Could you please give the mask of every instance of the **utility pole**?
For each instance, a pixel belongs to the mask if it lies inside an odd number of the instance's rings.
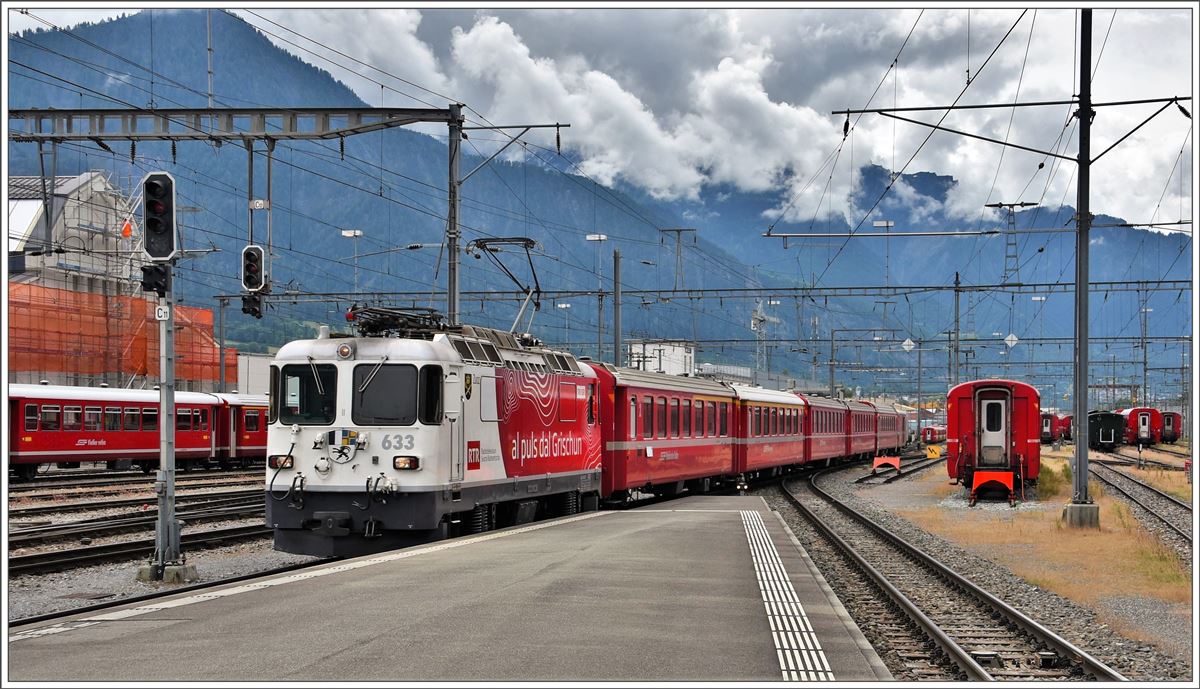
[[[1074,417],[1085,421],[1078,424],[1073,473],[1073,494],[1071,503],[1064,509],[1064,519],[1070,527],[1099,528],[1099,506],[1094,504],[1088,494],[1088,426],[1086,422],[1088,407],[1088,307],[1090,204],[1090,128],[1093,115],[1091,92],[1092,46],[1092,9],[1082,9],[1079,68],[1080,82],[1079,105],[1076,115],[1079,121],[1077,203],[1078,220],[1076,241],[1075,330]]]
[[[218,336],[219,358],[218,366],[219,372],[218,393],[226,393],[225,336],[224,324],[225,320],[225,309],[229,302],[229,299],[225,297],[218,297],[219,308],[218,313]]]
[[[1148,320],[1148,314],[1154,310],[1146,306],[1147,301],[1145,293],[1142,293],[1140,301],[1141,331],[1142,365],[1142,392],[1140,402],[1143,406],[1149,406],[1150,400],[1148,382],[1148,348],[1147,344]]]
[[[674,290],[680,290],[683,283],[683,270],[681,246],[681,237],[682,233],[687,232],[695,233],[698,231],[694,228],[665,228],[658,230],[663,233],[675,233],[675,255],[676,263],[674,279]],[[695,235],[693,234],[694,244],[695,242]]]
[[[451,326],[459,325],[460,298],[459,293],[459,249],[458,245],[460,234],[458,223],[459,199],[459,190],[461,182],[459,178],[459,161],[463,122],[460,104],[452,103],[448,106],[450,112],[448,154],[448,178],[449,186],[447,228],[446,234],[448,258],[447,324]]]
[[[613,365],[619,367],[623,366],[623,352],[621,313],[621,276],[620,272],[621,256],[619,249],[614,249],[613,256],[613,292],[614,296],[613,311],[613,344],[614,348]]]
[[[602,242],[609,238],[605,233],[586,234],[585,241],[596,242],[596,254],[595,267],[598,281],[597,298],[597,347],[595,360],[602,361],[603,337],[604,307],[603,275],[600,260]]]
[[[954,334],[953,351],[952,386],[958,385],[959,381],[959,353],[960,331],[960,276],[958,272],[955,273],[954,308]]]

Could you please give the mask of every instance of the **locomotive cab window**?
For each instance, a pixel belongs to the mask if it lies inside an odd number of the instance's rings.
[[[270,400],[272,407],[276,409],[275,417],[283,424],[316,425],[328,425],[334,422],[335,415],[337,368],[331,364],[290,364],[283,367],[280,376],[281,395],[272,395]],[[368,374],[374,364],[356,367],[356,372],[362,368]],[[376,391],[387,386],[379,384],[383,381],[373,381],[372,386],[381,385]]]
[[[372,364],[362,364],[355,367],[353,373],[352,402],[352,419],[355,424],[368,425],[414,425],[418,417],[418,372],[416,367],[408,364],[388,365],[379,362]]]
[[[433,425],[441,424],[443,416],[442,398],[443,372],[441,366],[433,365],[425,365],[420,368],[418,387],[418,419],[422,424]],[[491,345],[485,344],[485,349]]]

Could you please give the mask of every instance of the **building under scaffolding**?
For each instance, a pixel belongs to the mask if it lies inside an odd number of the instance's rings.
[[[43,194],[42,177],[9,177],[9,281],[8,290],[9,382],[59,384],[146,388],[158,384],[158,324],[154,316],[155,301],[140,290],[141,243],[133,213],[136,203],[112,185],[106,173],[93,171],[74,177],[47,178]],[[219,378],[219,349],[213,334],[213,315],[210,309],[175,306],[177,389],[215,391]],[[227,388],[237,387],[237,351],[225,349]]]

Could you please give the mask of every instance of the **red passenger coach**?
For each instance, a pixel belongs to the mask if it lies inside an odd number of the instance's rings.
[[[9,467],[19,478],[32,479],[41,464],[105,461],[111,469],[132,461],[146,470],[158,464],[160,453],[160,392],[152,390],[14,384],[9,386],[10,424]],[[267,400],[263,397],[185,392],[176,392],[175,442],[177,466],[205,465],[211,460],[225,464],[265,457]]]
[[[1065,415],[1060,417],[1060,437],[1069,440],[1073,439],[1073,415]]]
[[[876,411],[876,454],[882,454],[896,452],[906,444],[905,415],[893,406],[880,406],[872,404]]]
[[[1180,413],[1174,412],[1162,412],[1163,423],[1161,435],[1162,442],[1167,443],[1173,443],[1180,439],[1182,431],[1182,417]]]
[[[734,390],[729,386],[710,380],[652,373],[595,362],[588,362],[598,377],[602,419],[611,419],[613,423],[602,423],[603,440],[601,497],[608,499],[622,499],[635,489],[659,494],[676,494],[686,487],[704,491],[716,480],[734,476],[735,408]]]
[[[803,464],[805,460],[804,416],[807,405],[803,399],[794,394],[760,388],[734,385],[739,402],[739,419],[734,468],[741,480],[777,475],[783,467]]]
[[[839,400],[816,396],[803,398],[807,404],[808,409],[805,421],[804,433],[806,438],[806,450],[805,455],[809,461],[829,460],[848,456],[849,444],[847,433],[848,413],[846,404]]]
[[[1141,445],[1145,446],[1157,444],[1161,441],[1163,428],[1163,416],[1157,409],[1146,407],[1134,407],[1115,411],[1125,417],[1126,422],[1125,437],[1125,443],[1129,445]]]
[[[991,379],[967,382],[951,388],[947,398],[947,469],[949,477],[960,482],[970,490],[970,504],[974,505],[979,487],[992,483],[1007,487],[1010,504],[1015,504],[1016,489],[1023,489],[1024,482],[1036,482],[1040,468],[1040,440],[1042,425],[1039,393],[1033,386],[1017,381]]]
[[[924,443],[938,443],[946,441],[946,428],[941,426],[926,426],[922,431],[922,438]]]
[[[844,456],[851,457],[868,457],[873,456],[876,450],[875,421],[876,414],[874,406],[868,403],[852,401],[846,402],[848,412],[846,430],[847,448]]]

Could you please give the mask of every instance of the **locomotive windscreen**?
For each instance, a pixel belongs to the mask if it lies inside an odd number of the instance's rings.
[[[282,424],[317,425],[327,425],[333,423],[335,416],[337,369],[333,364],[295,364],[282,367],[280,386],[284,394],[271,397],[271,405],[281,404],[277,416]]]

